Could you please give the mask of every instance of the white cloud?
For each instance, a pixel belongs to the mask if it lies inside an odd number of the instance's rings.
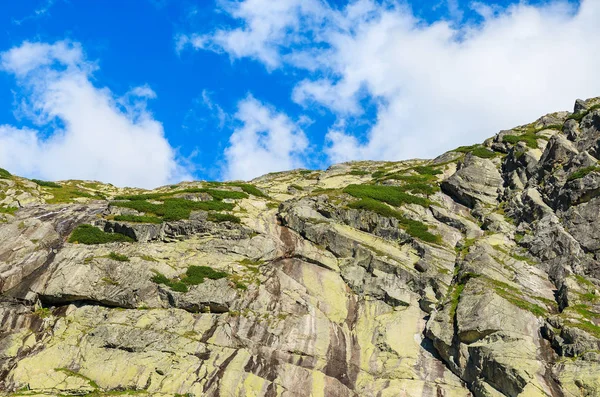
[[[38,125],[53,123],[58,120],[63,127],[54,129],[49,136],[30,129],[20,129],[10,126],[0,126],[0,165],[16,174],[53,180],[66,179],[94,179],[122,186],[153,187],[189,177],[184,168],[178,164],[175,152],[165,138],[162,124],[154,119],[151,113],[146,110],[146,101],[157,96],[148,86],[136,87],[122,97],[117,97],[107,88],[96,88],[90,80],[92,71],[97,67],[85,59],[82,49],[77,43],[59,42],[52,44],[26,42],[19,46],[0,54],[0,69],[15,75],[24,95],[22,110]]]
[[[241,124],[230,137],[230,145],[225,151],[226,164],[223,171],[225,179],[232,180],[238,179],[248,180],[266,173],[301,167],[305,166],[302,155],[308,147],[308,142],[302,129],[286,115],[278,112],[251,96],[248,96],[238,104],[238,111],[234,116]]]
[[[459,145],[479,142],[500,130],[528,122],[547,112],[570,109],[575,98],[600,95],[600,82],[597,72],[600,68],[600,24],[600,1],[582,0],[579,9],[565,1],[546,2],[535,6],[520,2],[507,8],[489,7],[476,2],[472,4],[483,20],[474,25],[445,21],[428,24],[417,18],[405,7],[369,0],[357,0],[340,9],[333,9],[324,1],[312,1],[309,8],[299,7],[296,0],[279,0],[276,14],[257,8],[247,11],[260,0],[237,1],[233,11],[226,9],[243,26],[219,30],[210,35],[202,34],[204,44],[200,48],[222,51],[235,58],[246,56],[261,61],[268,69],[288,67],[306,69],[310,77],[297,82],[292,98],[308,108],[318,103],[338,114],[340,120],[362,114],[361,101],[369,96],[378,104],[376,119],[364,142],[354,138],[351,124],[344,129],[333,126],[327,137],[328,152],[332,160],[365,159],[397,159],[433,156]],[[447,1],[456,16],[461,10],[452,7],[453,1]]]
[[[308,19],[320,19],[323,15],[324,9],[322,3],[318,0],[286,0],[282,1],[262,0],[228,1],[220,0],[220,4],[223,9],[234,18],[244,21],[243,27],[227,30],[219,29],[209,35],[192,34],[178,36],[176,42],[177,51],[180,51],[188,45],[198,49],[211,49],[217,51],[225,51],[234,59],[245,57],[250,57],[261,61],[269,68],[275,68],[281,64],[281,52],[283,48],[292,44],[298,36],[294,33],[303,29],[303,22],[297,16],[301,15]]]

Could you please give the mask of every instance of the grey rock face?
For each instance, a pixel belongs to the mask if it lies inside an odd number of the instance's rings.
[[[154,223],[116,221],[117,215],[154,216],[110,202],[146,192],[85,181],[67,181],[63,197],[18,176],[0,182],[0,392],[35,396],[126,394],[212,396],[261,396],[560,397],[600,395],[600,164],[600,98],[576,102],[574,117],[565,111],[544,116],[528,125],[501,132],[479,147],[459,148],[430,161],[356,162],[335,165],[324,171],[297,170],[266,175],[251,182],[252,186],[191,182],[154,190],[148,206],[129,206],[152,211],[170,198],[189,201],[189,207],[214,209],[178,213],[177,221]],[[97,244],[70,243],[69,236],[81,224],[92,225]],[[215,203],[208,189],[222,189],[223,201]],[[72,198],[65,192],[80,189]]]

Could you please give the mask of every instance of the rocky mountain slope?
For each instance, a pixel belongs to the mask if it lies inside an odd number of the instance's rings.
[[[577,101],[574,111],[546,115],[533,123],[502,132],[480,145],[459,148],[430,161],[354,162],[332,166],[326,171],[299,170],[266,175],[247,184],[195,182],[163,187],[150,192],[85,181],[50,182],[25,180],[0,169],[0,390],[9,395],[46,395],[331,396],[553,396],[600,396],[600,99]]]

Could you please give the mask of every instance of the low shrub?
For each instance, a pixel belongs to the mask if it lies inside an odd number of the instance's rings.
[[[32,179],[30,180],[40,186],[44,187],[55,188],[62,188],[62,185],[55,183],[56,182],[45,181],[37,179]]]
[[[443,171],[437,168],[435,168],[431,166],[418,166],[413,168],[418,174],[423,175],[429,175],[433,176],[443,174]]]
[[[218,271],[206,266],[190,266],[186,271],[186,273],[178,279],[170,279],[161,273],[153,269],[154,275],[151,280],[155,283],[165,285],[177,292],[187,292],[190,285],[198,285],[203,283],[205,279],[221,279],[229,276],[229,273]]]
[[[578,170],[569,175],[570,176],[566,179],[569,181],[580,179],[588,175],[589,173],[594,172],[600,172],[600,167],[596,166],[589,166],[591,167],[586,167]]]
[[[6,169],[0,168],[0,179],[10,179],[12,176],[12,174],[8,171]]]
[[[243,190],[242,191],[248,194],[258,197],[268,198],[268,196],[256,187],[253,185],[245,183],[229,183],[230,186],[234,186],[239,187]],[[311,171],[307,172],[311,174]]]
[[[468,146],[462,146],[453,150],[454,152],[467,153],[471,153],[471,154],[481,158],[492,158],[497,155],[495,152],[488,149],[479,144]]]
[[[369,175],[370,173],[370,172],[362,170],[354,169],[352,170],[351,170],[349,174],[355,176],[362,176]]]
[[[220,223],[223,222],[241,223],[241,219],[235,215],[219,213],[209,213],[208,216],[208,220],[214,222]]]
[[[388,203],[394,206],[399,206],[403,204],[415,204],[423,206],[427,206],[431,204],[429,200],[406,193],[402,187],[377,185],[349,185],[342,191],[356,198],[368,198]]]
[[[114,242],[135,242],[131,237],[116,233],[107,233],[89,224],[81,224],[72,233],[68,241],[71,243],[77,243],[91,245],[104,244]]]
[[[531,133],[527,133],[522,135],[506,135],[502,137],[502,141],[508,143],[512,144],[516,144],[520,142],[524,142],[527,147],[535,149],[539,148],[537,140],[538,139],[536,135]]]
[[[430,243],[440,243],[440,237],[429,232],[427,225],[421,222],[404,217],[400,212],[391,208],[385,204],[372,199],[367,198],[349,204],[350,209],[351,208],[371,211],[388,218],[394,218],[398,220],[400,224],[410,236]]]
[[[161,224],[162,222],[163,221],[159,218],[154,216],[148,216],[126,215],[118,215],[114,217],[115,222],[116,221],[128,222],[139,223],[144,223]]]
[[[128,262],[130,261],[129,257],[126,256],[115,252],[109,252],[111,253],[107,256],[111,259],[117,261],[124,262]]]
[[[14,215],[14,213],[20,208],[16,207],[0,207],[0,214],[9,214]]]
[[[215,211],[231,211],[235,206],[234,204],[217,201],[212,201],[198,202],[182,199],[171,198],[165,200],[160,204],[151,203],[145,200],[121,201],[114,201],[110,204],[114,206],[133,209],[142,212],[156,215],[166,221],[175,221],[184,219],[188,219],[192,211],[196,210]]]
[[[135,195],[120,195],[115,197],[115,200],[143,201],[148,200],[153,200],[162,201],[178,194],[189,193],[205,193],[210,195],[215,200],[220,201],[224,199],[241,199],[248,198],[248,194],[243,192],[205,188],[189,188],[171,192],[139,194]],[[244,185],[248,189],[248,185]]]
[[[187,285],[197,285],[203,283],[206,278],[215,280],[227,277],[228,273],[220,271],[217,271],[210,267],[206,266],[190,266],[186,271],[185,275],[181,281]]]

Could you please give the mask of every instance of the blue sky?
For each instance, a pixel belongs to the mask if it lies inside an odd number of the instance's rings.
[[[121,185],[151,187],[187,179],[248,179],[269,172],[299,167],[322,168],[336,162],[361,159],[390,160],[433,156],[456,146],[478,142],[505,128],[533,120],[544,113],[570,109],[576,98],[600,95],[598,73],[600,36],[595,21],[600,14],[599,2],[533,1],[529,2],[445,0],[430,2],[290,0],[190,1],[160,0],[117,1],[33,0],[0,4],[0,166],[20,175],[49,179],[97,179]]]

